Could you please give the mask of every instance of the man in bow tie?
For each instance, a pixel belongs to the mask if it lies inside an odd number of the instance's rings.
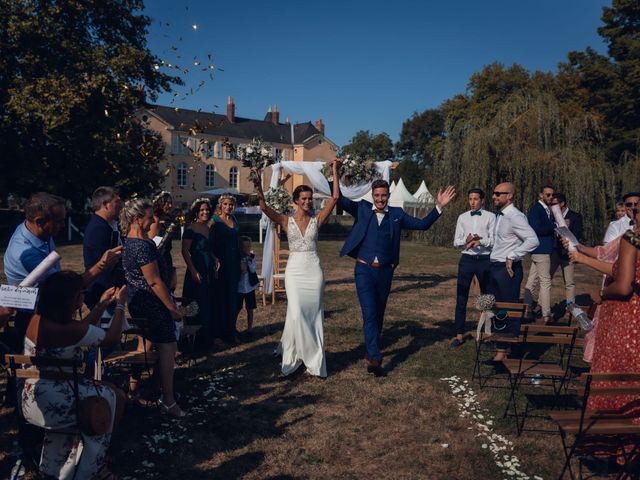
[[[515,194],[515,188],[513,183],[500,183],[493,192],[493,203],[497,211],[492,250],[490,256],[491,266],[488,293],[493,294],[498,302],[519,302],[520,289],[523,276],[522,259],[539,245],[538,238],[528,222],[526,216],[513,205]],[[520,319],[507,319],[507,333],[517,336],[520,331]],[[501,362],[506,356],[506,350],[501,348],[496,352],[496,356],[491,362]]]
[[[436,207],[425,217],[421,219],[409,215],[401,208],[388,206],[390,196],[389,185],[385,180],[375,180],[372,185],[373,204],[364,200],[355,202],[340,195],[339,204],[344,210],[355,218],[354,224],[341,251],[340,256],[350,255],[355,261],[355,280],[357,293],[362,312],[367,364],[367,371],[378,377],[385,375],[382,366],[382,354],[379,346],[387,300],[390,291],[393,273],[399,262],[400,235],[402,229],[419,230],[427,230],[440,216],[443,208],[455,197],[455,187],[449,186],[443,191],[439,191],[436,200]]]
[[[638,207],[640,204],[640,192],[631,192],[624,195],[623,199],[626,215],[617,220],[611,222],[608,227],[604,237],[603,243],[606,244],[622,235],[628,230],[633,228],[633,209]]]
[[[534,309],[539,299],[543,321],[547,324],[551,319],[551,260],[555,239],[555,224],[550,210],[553,200],[554,188],[550,185],[544,185],[539,191],[539,199],[530,209],[528,213],[528,221],[537,236],[539,243],[538,247],[531,252],[531,264],[529,274],[524,293],[524,302],[528,304],[530,318],[535,316]],[[539,295],[535,294],[539,285]]]
[[[474,188],[468,191],[468,198],[469,210],[458,216],[454,238],[454,247],[462,249],[462,253],[460,257],[457,280],[457,291],[454,323],[456,331],[456,335],[449,347],[453,349],[462,345],[464,341],[467,302],[472,281],[474,277],[478,280],[481,292],[485,294],[489,279],[490,258],[495,222],[495,215],[484,210],[485,195],[484,191],[478,188]]]

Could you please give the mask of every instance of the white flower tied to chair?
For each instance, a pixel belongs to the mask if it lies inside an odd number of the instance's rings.
[[[480,294],[476,300],[476,306],[481,312],[475,337],[479,339],[484,326],[484,335],[491,335],[491,321],[495,314],[493,311],[496,300],[494,295],[488,294]]]
[[[331,190],[328,182],[322,171],[325,165],[323,161],[306,162],[292,161],[281,161],[271,165],[272,171],[270,188],[278,187],[282,170],[294,174],[305,175],[309,181],[311,187],[317,192],[327,196],[331,196]],[[268,218],[263,214],[260,224],[260,228],[266,228],[263,250],[262,275],[264,282],[264,289],[267,294],[271,293],[273,269],[273,251],[275,240],[275,233]],[[340,188],[342,195],[350,199],[359,199],[369,192],[372,182],[368,182],[363,184],[347,186],[341,183]],[[389,183],[390,173],[393,162],[387,159],[386,161],[375,162],[375,166],[383,179]]]

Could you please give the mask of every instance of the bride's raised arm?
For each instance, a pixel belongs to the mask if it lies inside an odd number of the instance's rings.
[[[265,200],[264,195],[261,184],[259,175],[253,175],[253,179],[256,192],[260,208],[265,214],[269,218],[274,222],[282,227],[286,232],[288,225],[288,219],[286,215],[281,214],[277,212],[267,205]]]
[[[327,202],[325,206],[317,215],[316,219],[318,226],[322,225],[330,215],[338,201],[340,194],[339,178],[338,174],[339,166],[339,162],[337,159],[332,162],[332,169],[333,183],[332,196]]]

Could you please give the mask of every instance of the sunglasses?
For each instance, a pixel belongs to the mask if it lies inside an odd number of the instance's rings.
[[[630,208],[638,206],[640,203],[640,202],[626,202],[624,206]]]
[[[506,195],[510,193],[511,192],[507,192],[503,191],[503,192],[498,191],[494,191],[493,194],[493,196],[497,196]]]

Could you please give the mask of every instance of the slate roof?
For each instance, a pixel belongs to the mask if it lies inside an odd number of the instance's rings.
[[[226,137],[234,137],[248,139],[260,137],[263,141],[275,143],[298,144],[312,136],[321,133],[311,122],[294,124],[294,142],[291,138],[291,125],[281,123],[277,125],[268,120],[256,120],[235,116],[235,123],[230,123],[225,115],[171,107],[156,105],[150,105],[146,109],[151,112],[178,131],[183,131],[187,133],[192,129],[202,133]]]

